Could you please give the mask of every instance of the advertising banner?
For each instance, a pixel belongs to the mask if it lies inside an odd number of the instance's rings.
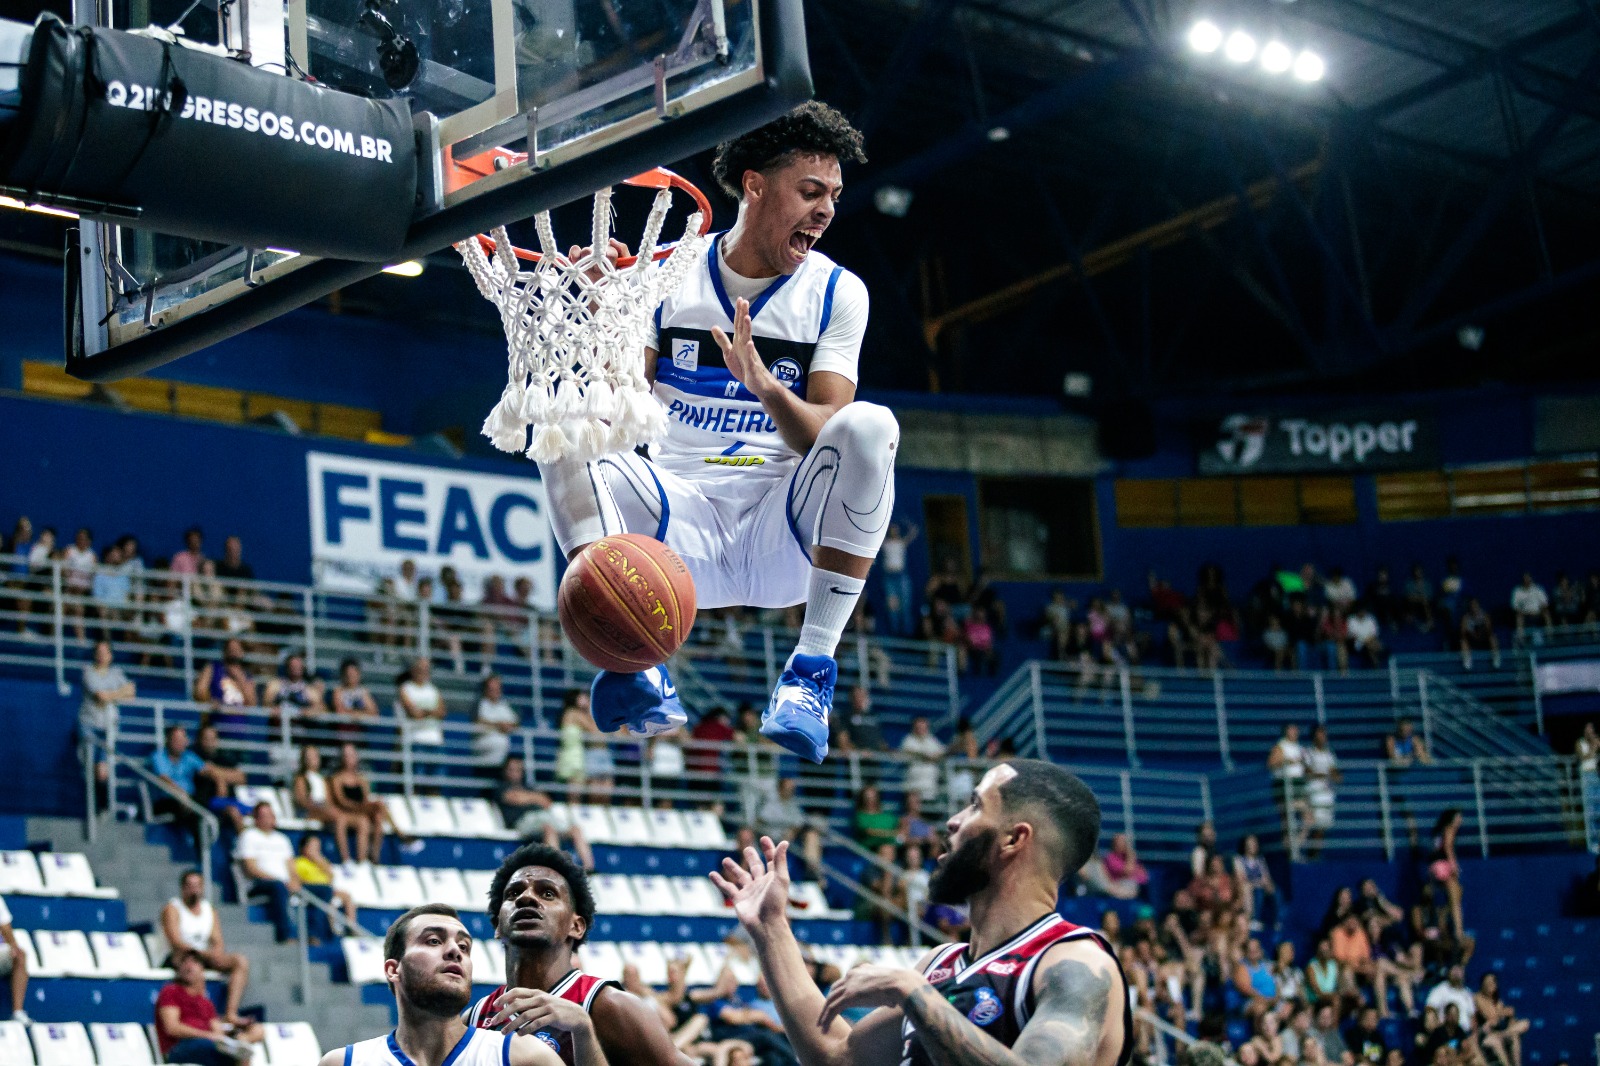
[[[1328,412],[1271,411],[1228,414],[1206,430],[1198,448],[1198,466],[1200,474],[1221,475],[1303,473],[1346,473],[1425,468],[1439,464],[1438,426],[1430,413],[1414,413],[1399,409],[1366,409]]]

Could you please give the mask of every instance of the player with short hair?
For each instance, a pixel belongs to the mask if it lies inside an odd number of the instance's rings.
[[[553,1049],[535,1038],[487,1033],[467,1025],[461,1014],[472,997],[472,937],[452,906],[434,903],[411,908],[392,923],[384,938],[385,976],[397,1004],[399,1020],[394,1032],[326,1053],[318,1066],[493,1066],[557,1066],[561,1061]],[[575,1033],[579,1066],[607,1066],[591,1030]]]
[[[667,409],[669,429],[645,457],[628,450],[590,460],[541,463],[557,538],[568,559],[603,536],[632,531],[664,541],[684,560],[695,582],[698,607],[807,605],[801,633],[763,716],[762,733],[803,757],[819,762],[827,755],[827,717],[838,672],[833,656],[886,532],[894,501],[893,471],[900,430],[888,408],[855,400],[859,355],[868,317],[868,293],[860,279],[815,250],[842,193],[841,164],[864,161],[861,136],[840,113],[814,100],[719,147],[713,168],[720,186],[739,203],[738,218],[654,313],[654,342],[643,352],[654,395]],[[634,674],[602,673],[593,683],[593,713],[601,730],[651,735],[684,725],[684,715],[664,667]]]
[[[949,820],[950,846],[928,884],[931,902],[969,904],[972,930],[970,943],[942,945],[926,953],[916,969],[860,964],[832,985],[826,998],[811,978],[786,916],[789,893],[786,843],[746,849],[746,868],[729,859],[711,875],[750,934],[787,1034],[802,1066],[942,1066],[954,1062],[999,1066],[1128,1066],[1133,1032],[1127,985],[1113,949],[1100,933],[1068,923],[1055,912],[1059,887],[1094,851],[1100,830],[1100,806],[1084,782],[1060,767],[1039,760],[1011,759],[992,768],[977,785],[967,806]],[[878,1007],[852,1027],[841,1018],[842,1010]]]
[[[471,1026],[531,1035],[551,1046],[567,1066],[586,1066],[583,1057],[574,1053],[573,1036],[584,1030],[592,1031],[611,1062],[633,1066],[683,1066],[688,1060],[679,1052],[656,1012],[615,983],[581,972],[573,957],[592,929],[596,904],[584,870],[565,852],[534,841],[519,847],[500,865],[491,884],[487,912],[506,951],[506,983],[473,1005],[464,1017]]]

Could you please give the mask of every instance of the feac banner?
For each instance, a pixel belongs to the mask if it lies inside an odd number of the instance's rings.
[[[533,583],[532,603],[543,609],[555,608],[554,550],[542,481],[422,465],[370,460],[347,455],[311,452],[307,454],[313,572],[320,587],[363,593],[375,590],[382,578],[396,574],[405,560],[413,560],[420,574],[437,578],[444,566],[452,567],[462,580],[468,602],[478,602],[487,576],[500,575],[510,591],[518,577],[527,577]]]
[[[1229,414],[1204,432],[1198,446],[1198,472],[1213,475],[1234,475],[1260,473],[1350,473],[1430,467],[1439,463],[1438,427],[1431,414],[1388,409],[1365,409],[1340,411],[1296,412],[1274,411]]]

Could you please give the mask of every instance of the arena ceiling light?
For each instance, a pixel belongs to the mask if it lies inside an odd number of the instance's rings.
[[[1219,53],[1231,64],[1240,67],[1254,64],[1264,73],[1274,77],[1288,75],[1303,83],[1320,82],[1326,76],[1326,63],[1318,53],[1307,48],[1297,50],[1295,46],[1276,36],[1264,36],[1258,27],[1223,25],[1210,18],[1200,18],[1191,24],[1186,37],[1189,48],[1199,56],[1208,56]]]
[[[1317,54],[1309,50],[1304,50],[1296,57],[1293,68],[1294,77],[1303,82],[1312,83],[1322,80],[1326,72],[1326,66],[1324,60]]]
[[[79,218],[77,213],[45,205],[30,203],[8,196],[0,195],[0,208],[8,208],[75,220]]]
[[[1244,30],[1235,30],[1228,35],[1223,47],[1223,53],[1226,59],[1236,64],[1243,64],[1247,63],[1256,56],[1258,48],[1256,38]]]
[[[424,272],[424,266],[420,261],[412,260],[382,268],[384,273],[403,277],[418,277]]]
[[[1281,74],[1290,70],[1295,58],[1293,51],[1281,41],[1275,40],[1269,42],[1261,49],[1260,64],[1263,70],[1271,74]]]
[[[1220,27],[1208,19],[1200,19],[1193,24],[1188,35],[1189,46],[1195,51],[1202,54],[1212,54],[1223,44],[1224,34]]]

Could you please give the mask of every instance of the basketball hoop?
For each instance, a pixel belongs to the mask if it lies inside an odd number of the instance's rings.
[[[686,179],[662,167],[625,180],[625,184],[657,190],[636,255],[612,259],[606,256],[612,228],[611,187],[594,193],[589,252],[572,261],[558,250],[548,211],[534,216],[540,251],[515,248],[503,227],[455,244],[481,294],[499,308],[508,343],[508,384],[481,429],[499,451],[522,452],[537,463],[567,458],[583,460],[653,442],[666,430],[666,411],[650,394],[643,358],[651,315],[664,297],[675,290],[706,246],[712,213],[708,199]],[[678,242],[657,244],[676,188],[692,197],[696,205]],[[454,164],[457,178],[477,176],[521,157],[499,151]]]

